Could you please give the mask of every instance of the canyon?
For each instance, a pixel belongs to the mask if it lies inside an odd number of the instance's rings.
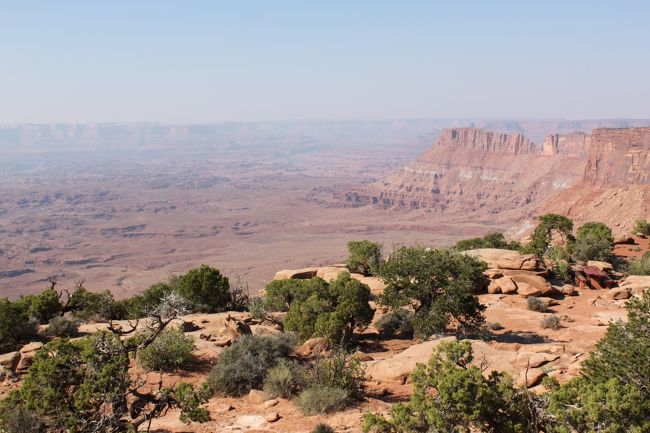
[[[453,217],[467,221],[513,224],[513,234],[521,236],[539,213],[552,212],[566,214],[580,223],[595,220],[611,224],[616,234],[627,234],[636,220],[650,216],[650,197],[648,190],[650,183],[650,128],[599,128],[588,134],[581,132],[548,135],[539,146],[520,133],[504,133],[472,128],[453,128],[443,130],[437,142],[411,163],[379,181],[345,193],[342,200],[345,205],[358,206],[372,205],[380,207],[413,210],[423,209],[430,214],[446,218]]]

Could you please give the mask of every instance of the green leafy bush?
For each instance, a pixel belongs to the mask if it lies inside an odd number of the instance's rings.
[[[585,224],[578,229],[576,239],[572,247],[573,254],[576,259],[584,261],[593,260],[607,260],[612,254],[614,247],[614,238],[611,229],[603,223],[595,222],[590,222]]]
[[[571,271],[571,255],[568,250],[567,246],[552,245],[547,248],[545,260],[546,265],[552,273],[555,278],[565,283],[571,283],[573,280],[573,275]]]
[[[541,298],[535,297],[530,297],[528,298],[527,299],[527,306],[529,310],[534,311],[541,312],[545,312],[548,310],[549,306],[549,302],[546,300]]]
[[[344,346],[348,344],[356,328],[367,326],[371,321],[374,315],[374,310],[369,306],[370,292],[368,286],[350,277],[349,273],[342,273],[333,281],[329,284],[320,278],[315,277],[293,294],[289,310],[284,320],[285,329],[295,333],[302,339],[307,339],[313,336],[320,336],[326,338],[330,343]]]
[[[645,235],[650,235],[650,221],[642,220],[637,220],[635,223],[633,230],[634,233],[641,233]]]
[[[281,359],[276,366],[269,369],[265,378],[263,388],[265,392],[271,396],[289,399],[298,393],[305,385],[305,369],[297,363]]]
[[[541,422],[536,413],[529,404],[535,397],[513,386],[511,378],[505,373],[493,372],[485,376],[480,368],[471,364],[473,357],[471,343],[465,342],[444,342],[436,349],[427,365],[419,364],[412,376],[414,387],[413,395],[409,403],[392,405],[389,418],[368,413],[364,417],[364,431],[382,433],[431,432],[467,432],[471,431],[508,433],[535,432],[541,431]]]
[[[180,295],[195,304],[196,308],[200,311],[210,313],[225,311],[232,301],[230,291],[230,286],[228,278],[222,275],[219,270],[206,265],[202,265],[198,268],[195,268],[180,276],[171,283],[172,289]]]
[[[47,329],[47,334],[56,337],[74,337],[78,336],[79,332],[79,322],[75,319],[65,317],[61,316],[57,316],[50,320]]]
[[[426,338],[434,334],[450,330],[465,333],[478,332],[484,320],[483,313],[485,307],[479,303],[476,293],[483,286],[484,280],[483,271],[487,268],[485,263],[473,257],[451,251],[418,247],[402,247],[395,250],[382,267],[382,278],[387,285],[380,299],[381,303],[394,309],[412,305],[415,310],[413,325],[417,336]]]
[[[453,248],[458,251],[463,251],[475,249],[488,248],[508,249],[515,250],[520,250],[523,246],[518,242],[514,241],[510,242],[507,241],[502,233],[491,233],[483,237],[472,238],[459,241]]]
[[[184,367],[193,359],[194,341],[192,337],[184,334],[181,330],[177,329],[163,331],[149,346],[138,352],[137,356],[139,361],[143,367],[149,370],[160,371],[172,371]]]
[[[126,310],[121,308],[121,304],[115,301],[112,294],[108,291],[100,292],[91,292],[79,285],[70,296],[68,307],[69,311],[77,318],[81,320],[101,319],[108,320],[119,320],[127,317]]]
[[[383,246],[379,243],[373,242],[366,240],[360,241],[349,241],[347,245],[349,256],[346,263],[348,269],[352,272],[360,273],[364,275],[372,275],[378,273],[382,262],[382,254]]]
[[[561,328],[561,322],[560,318],[554,315],[551,316],[547,317],[546,317],[540,322],[540,326],[544,329],[548,329],[557,330]]]
[[[311,415],[327,413],[338,411],[343,409],[347,406],[349,399],[347,391],[334,387],[326,387],[315,385],[311,385],[300,393],[294,401],[303,414],[307,416]]]
[[[277,365],[281,359],[286,358],[292,351],[295,344],[295,337],[289,334],[243,336],[220,354],[214,367],[207,379],[208,386],[214,393],[232,396],[239,396],[253,389],[259,389],[263,384],[269,370]]]
[[[650,252],[646,252],[643,256],[631,261],[628,267],[628,272],[632,275],[650,275]]]
[[[412,325],[414,315],[413,312],[404,308],[400,308],[384,315],[374,324],[380,333],[387,335],[392,335],[399,334],[408,336],[413,334],[414,330]]]
[[[0,298],[0,353],[8,352],[14,350],[19,343],[34,337],[37,333],[37,322],[29,318],[27,306],[24,303],[12,302],[5,298]]]

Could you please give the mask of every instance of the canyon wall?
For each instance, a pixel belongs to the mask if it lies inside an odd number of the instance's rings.
[[[590,140],[588,135],[581,133],[551,136],[540,147],[521,134],[507,134],[472,128],[453,128],[443,130],[438,142],[413,162],[387,178],[374,183],[359,191],[346,194],[346,202],[356,205],[371,203],[385,207],[422,209],[435,214],[456,215],[464,218],[488,221],[516,221],[533,215],[540,205],[550,197],[580,182],[584,173],[587,150]]]

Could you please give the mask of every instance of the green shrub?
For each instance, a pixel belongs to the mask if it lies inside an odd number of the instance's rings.
[[[268,284],[265,289],[265,308],[270,311],[287,311],[295,298],[299,297],[303,299],[307,297],[309,292],[316,290],[317,282],[319,283],[323,280],[312,280],[282,279],[280,280],[275,280]]]
[[[301,392],[294,401],[303,414],[307,416],[311,415],[327,413],[338,411],[343,409],[347,406],[349,399],[348,392],[340,388],[330,387],[324,387],[315,385],[311,385]]]
[[[415,304],[413,326],[417,335],[425,339],[434,334],[452,330],[463,333],[471,333],[479,331],[484,320],[483,313],[485,307],[479,302],[476,292],[483,286],[484,280],[483,272],[486,268],[486,264],[478,259],[457,252],[419,247],[402,247],[395,250],[389,259],[382,266],[382,278],[387,286],[379,300],[382,304],[395,309]]]
[[[382,260],[382,254],[383,246],[379,243],[373,242],[366,240],[360,241],[349,241],[347,245],[349,256],[346,263],[348,269],[352,272],[360,273],[364,275],[372,275],[378,273]]]
[[[149,346],[138,352],[137,356],[139,361],[143,367],[149,370],[160,371],[172,371],[186,366],[193,358],[194,342],[192,337],[183,333],[179,328],[162,332]]]
[[[573,280],[570,263],[571,259],[571,255],[566,246],[552,245],[547,248],[545,259],[546,266],[549,268],[555,278],[565,283],[571,283]]]
[[[59,299],[59,295],[54,289],[48,289],[37,295],[29,295],[21,297],[16,303],[25,305],[28,316],[36,320],[41,324],[45,324],[49,322],[50,319],[60,314],[62,307]]]
[[[37,336],[37,323],[28,316],[27,307],[24,303],[12,302],[5,298],[0,298],[0,353],[3,353],[15,350],[18,343]]]
[[[326,356],[319,358],[308,373],[307,378],[307,382],[311,385],[316,385],[323,387],[338,388],[346,391],[348,397],[359,399],[363,397],[363,387],[365,378],[365,374],[363,364],[351,355],[341,350],[338,350]]]
[[[324,423],[320,423],[313,428],[310,433],[335,433],[335,431],[332,427],[327,424]]]
[[[214,393],[232,396],[239,396],[253,389],[259,389],[263,384],[269,370],[278,364],[280,360],[287,357],[292,351],[295,344],[295,337],[289,334],[243,336],[220,354],[214,367],[207,379],[208,386]]]
[[[74,337],[78,336],[79,332],[79,323],[77,320],[61,316],[58,316],[50,320],[47,329],[47,334],[56,337]]]
[[[585,224],[578,229],[576,239],[572,247],[573,254],[576,259],[584,261],[593,260],[606,260],[612,255],[614,247],[614,240],[611,229],[603,223],[594,222],[590,222]]]
[[[307,339],[313,336],[320,336],[326,338],[330,343],[344,346],[348,344],[356,328],[368,326],[374,315],[374,310],[369,306],[370,290],[368,286],[351,277],[346,271],[329,284],[318,277],[311,279],[307,286],[301,287],[292,299],[289,310],[284,320],[285,329],[295,333],[302,339]]]
[[[646,252],[643,256],[631,261],[627,271],[632,275],[650,275],[650,252]]]
[[[303,387],[305,383],[305,369],[295,362],[292,362],[281,359],[277,365],[269,369],[265,378],[263,388],[265,392],[271,396],[288,399],[297,394]]]
[[[554,239],[559,238],[560,245],[564,245],[572,243],[573,239],[572,230],[573,232],[573,222],[568,218],[562,215],[554,214],[546,214],[539,217],[539,223],[532,235],[532,239],[529,245],[529,249],[541,259],[544,260],[548,249]]]
[[[529,310],[534,311],[541,312],[545,312],[548,310],[549,306],[549,302],[546,300],[541,298],[535,297],[530,297],[528,298],[527,299],[527,306]]]
[[[502,233],[491,233],[483,237],[472,238],[459,241],[453,248],[458,251],[463,251],[475,249],[488,248],[508,249],[515,250],[520,250],[522,247],[520,243],[515,241],[509,242],[507,241]]]
[[[191,270],[175,279],[170,282],[172,289],[180,295],[194,304],[199,311],[210,313],[225,311],[231,303],[230,285],[228,278],[222,275],[219,270],[206,265],[201,265],[200,267]]]
[[[398,333],[404,335],[412,335],[414,331],[412,322],[414,316],[413,312],[403,308],[399,308],[384,315],[374,324],[380,333],[387,335],[394,335]]]
[[[494,372],[484,376],[484,372],[477,365],[472,365],[473,355],[470,342],[442,342],[434,352],[427,365],[419,364],[412,375],[413,385],[413,394],[409,403],[392,405],[388,418],[368,413],[365,415],[364,431],[382,433],[431,432],[494,432],[506,433],[537,432],[542,431],[538,422],[537,413],[532,404],[537,398],[514,387],[511,379],[506,373]]]
[[[121,304],[115,301],[112,294],[108,291],[100,292],[91,292],[79,285],[70,296],[68,307],[69,311],[77,318],[84,321],[93,319],[118,320],[125,318],[127,312],[121,308]]]
[[[650,221],[642,220],[637,220],[635,223],[633,230],[634,233],[641,233],[646,235],[650,235]]]
[[[540,326],[544,329],[548,329],[557,330],[561,328],[561,322],[560,318],[554,315],[551,316],[547,317],[546,317],[540,322]]]
[[[627,303],[628,317],[627,321],[618,321],[610,323],[605,336],[582,365],[583,376],[572,380],[552,391],[548,407],[548,411],[557,421],[553,428],[546,430],[555,433],[575,432],[586,433],[608,432],[617,433],[650,431],[650,352],[650,292],[646,292],[641,299],[632,299]]]

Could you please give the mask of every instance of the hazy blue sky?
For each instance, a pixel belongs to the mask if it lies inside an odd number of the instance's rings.
[[[332,118],[489,117],[650,118],[650,1],[375,1],[285,1],[281,0],[179,1],[14,0],[0,2],[0,122],[103,121],[149,121],[182,122]]]

